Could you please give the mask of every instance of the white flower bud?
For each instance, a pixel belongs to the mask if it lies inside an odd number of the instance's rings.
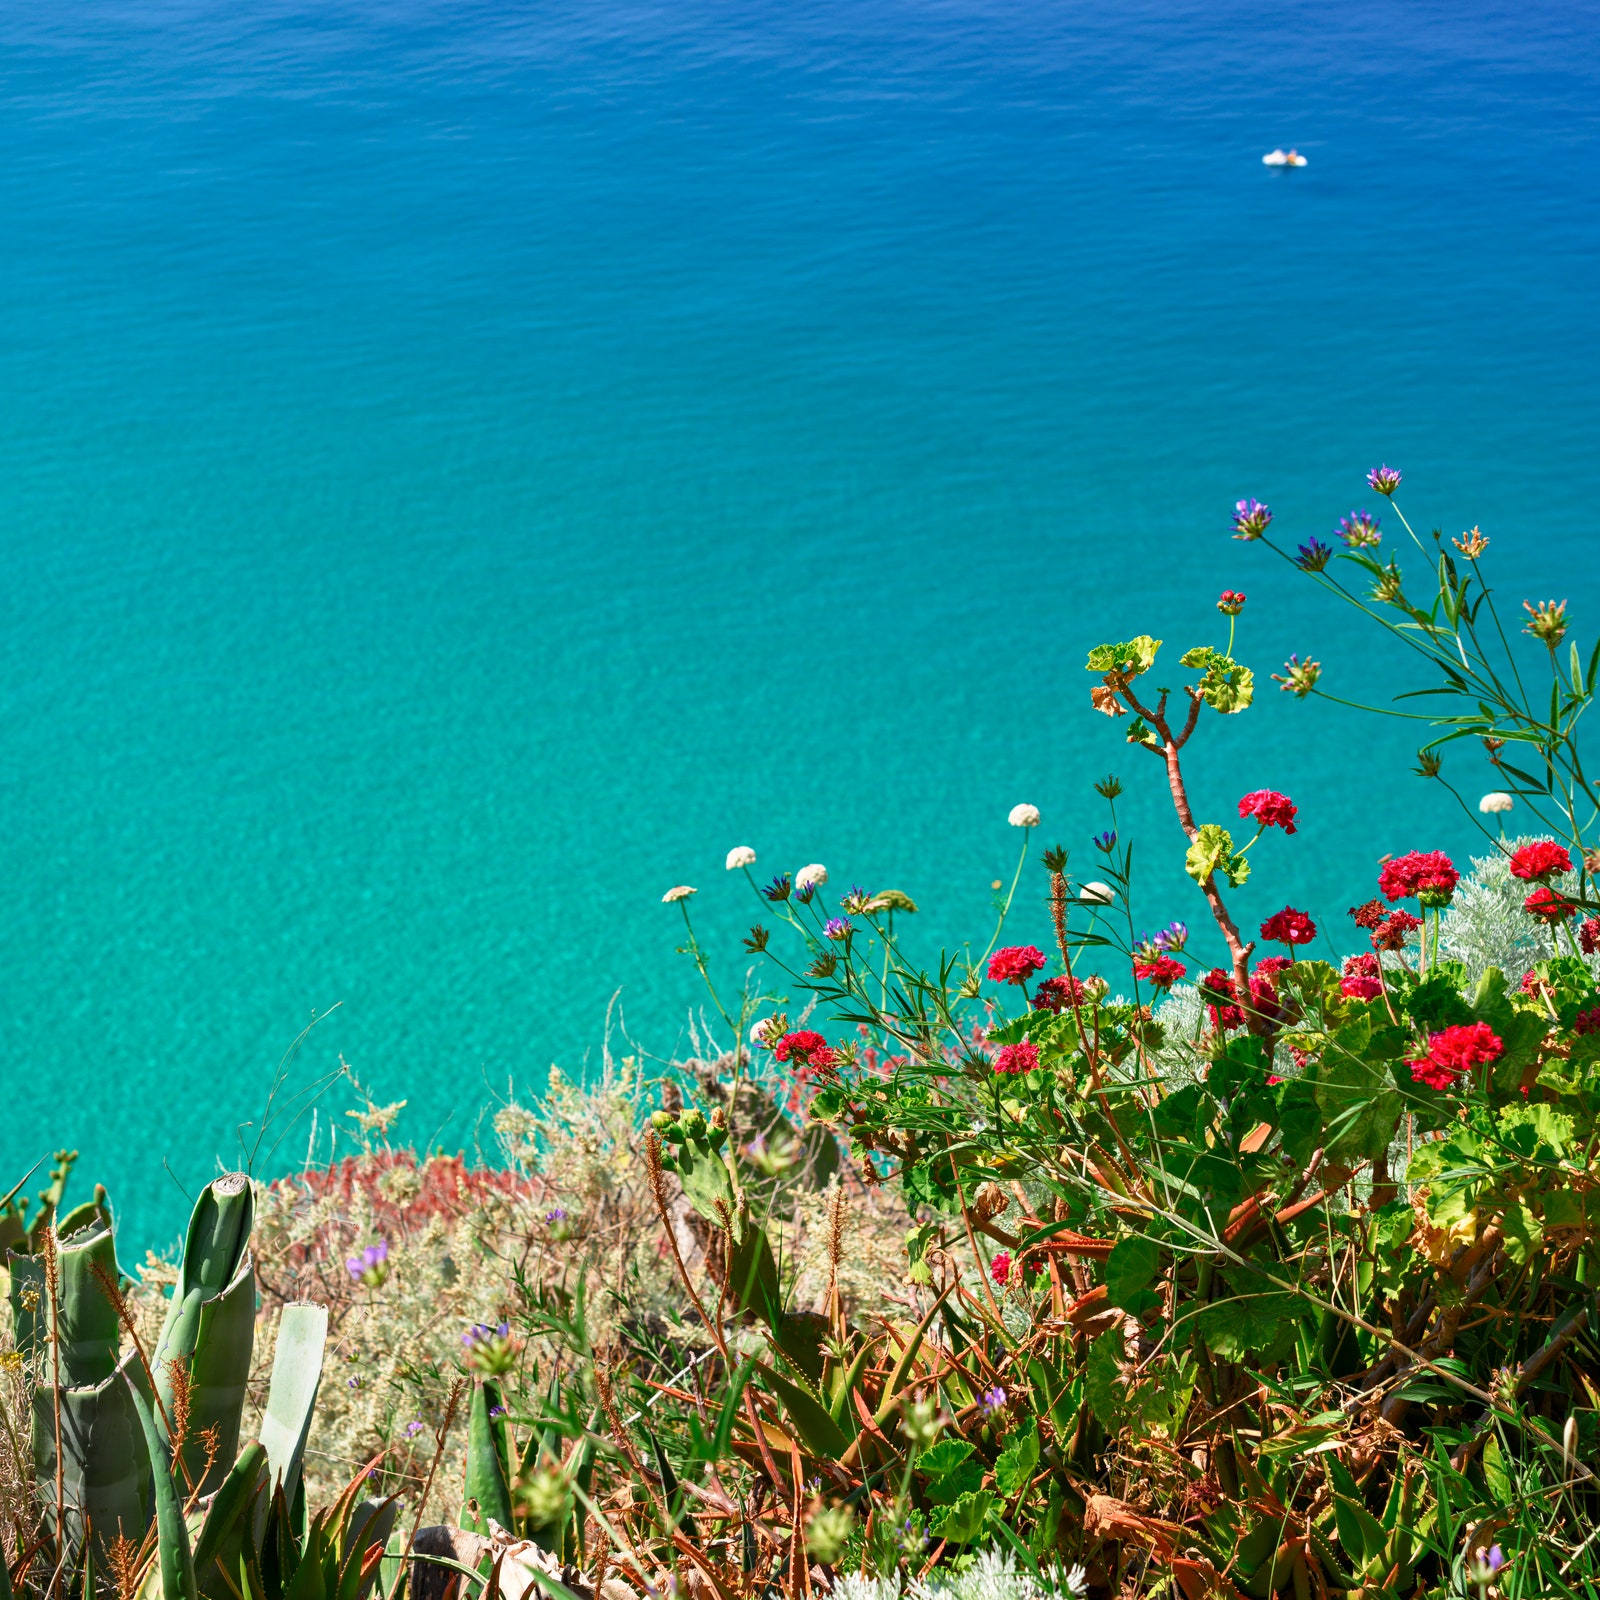
[[[1031,828],[1039,825],[1041,818],[1038,808],[1032,804],[1023,803],[1012,807],[1008,817],[1009,824],[1016,827]]]
[[[756,851],[748,846],[741,845],[729,851],[726,858],[726,869],[730,871],[754,865],[757,859]]]

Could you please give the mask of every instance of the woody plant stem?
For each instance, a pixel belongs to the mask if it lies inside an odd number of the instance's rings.
[[[1180,824],[1191,844],[1199,834],[1182,775],[1179,753],[1195,731],[1204,700],[1197,688],[1185,688],[1190,704],[1181,732],[1175,733],[1165,715],[1170,692],[1163,690],[1154,709],[1142,705],[1128,680],[1120,674],[1108,674],[1106,681],[1155,732],[1160,742],[1144,745],[1165,762],[1172,800]],[[1263,1025],[1250,1006],[1249,961],[1256,941],[1245,942],[1224,903],[1213,870],[1200,885],[1212,915],[1226,943],[1232,960],[1236,990],[1254,1033]]]

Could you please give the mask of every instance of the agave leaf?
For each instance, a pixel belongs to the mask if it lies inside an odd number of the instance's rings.
[[[102,1551],[119,1530],[137,1543],[148,1525],[149,1462],[136,1412],[129,1397],[130,1384],[145,1390],[145,1378],[132,1351],[101,1385],[60,1390],[62,1483],[67,1514],[66,1541],[74,1549],[81,1542],[84,1515],[88,1516]],[[33,1391],[31,1435],[36,1479],[48,1522],[54,1522],[56,1466],[54,1404],[55,1390],[43,1383]]]
[[[255,1545],[261,1546],[265,1524],[274,1504],[269,1496],[282,1493],[285,1517],[289,1516],[299,1497],[301,1463],[320,1380],[327,1333],[327,1308],[297,1303],[284,1308],[279,1324],[266,1410],[262,1418],[260,1438],[268,1459],[267,1495],[258,1500],[255,1521]]]
[[[180,1498],[174,1484],[166,1444],[158,1427],[149,1401],[130,1379],[125,1386],[141,1428],[153,1486],[163,1600],[198,1600],[194,1566]]]
[[[189,1424],[182,1455],[189,1474],[199,1480],[207,1454],[200,1434],[215,1425],[219,1442],[211,1472],[201,1485],[202,1493],[216,1490],[227,1475],[237,1452],[240,1425],[253,1348],[256,1285],[248,1244],[253,1221],[253,1192],[247,1174],[229,1173],[207,1185],[196,1204],[186,1239],[180,1278],[174,1292],[153,1363],[164,1426],[174,1413],[173,1361],[188,1366],[190,1394]]]

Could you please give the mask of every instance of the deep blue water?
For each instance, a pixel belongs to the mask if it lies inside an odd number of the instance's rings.
[[[356,0],[58,5],[0,0],[0,711],[0,956],[8,1094],[0,1178],[63,1143],[112,1186],[137,1241],[175,1234],[194,1188],[261,1108],[278,1057],[315,1010],[297,1082],[348,1058],[382,1098],[410,1097],[401,1134],[468,1147],[491,1095],[596,1061],[612,993],[642,1049],[670,1056],[698,991],[662,889],[685,881],[727,979],[752,908],[720,864],[731,844],[754,844],[766,871],[822,859],[835,879],[912,891],[925,946],[985,935],[989,885],[1014,859],[1006,809],[1026,798],[1080,861],[1105,817],[1090,780],[1122,773],[1124,830],[1140,839],[1144,922],[1199,913],[1157,767],[1088,710],[1084,650],[1107,635],[1222,642],[1212,602],[1224,584],[1250,593],[1239,648],[1263,681],[1291,650],[1318,656],[1336,693],[1382,692],[1390,660],[1303,581],[1222,533],[1233,499],[1260,494],[1294,535],[1327,534],[1380,458],[1404,468],[1402,499],[1422,524],[1489,532],[1511,603],[1563,594],[1593,636],[1600,312],[1597,6],[1465,3],[886,3],[882,0],[562,1],[527,7]],[[1412,732],[1273,693],[1194,750],[1196,801],[1220,819],[1245,787],[1284,787],[1302,804],[1301,834],[1262,844],[1243,919],[1293,900],[1334,925],[1387,849],[1472,843],[1449,797],[1409,775]],[[1311,158],[1300,173],[1263,169],[1261,152],[1291,142]],[[1489,775],[1464,751],[1452,766],[1474,796]],[[1038,875],[1016,931],[1042,936]]]

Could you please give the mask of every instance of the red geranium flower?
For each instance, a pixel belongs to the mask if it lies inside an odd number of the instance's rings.
[[[1450,1027],[1430,1035],[1427,1056],[1409,1061],[1414,1080],[1439,1090],[1450,1089],[1458,1078],[1498,1058],[1503,1049],[1502,1041],[1487,1024],[1480,1022]]]
[[[1264,958],[1257,962],[1255,970],[1256,975],[1268,979],[1273,979],[1279,973],[1294,965],[1293,959],[1286,957],[1270,956]]]
[[[782,1035],[774,1048],[774,1056],[779,1063],[793,1061],[799,1071],[825,1071],[837,1065],[838,1053],[828,1043],[823,1035],[813,1030],[799,1030]]]
[[[1187,969],[1184,964],[1167,955],[1162,955],[1151,961],[1135,960],[1134,971],[1138,978],[1152,983],[1158,989],[1165,991],[1185,975]]]
[[[1038,971],[1046,966],[1046,957],[1038,948],[1031,946],[1008,947],[995,951],[989,959],[987,973],[990,981],[1011,983],[1021,987]]]
[[[1003,1046],[994,1056],[992,1064],[995,1071],[1002,1074],[1022,1074],[1036,1069],[1040,1065],[1037,1047],[1027,1040],[1019,1043]]]
[[[1260,924],[1260,935],[1263,939],[1288,944],[1292,949],[1295,945],[1310,943],[1317,937],[1317,930],[1313,920],[1306,914],[1291,907],[1286,907]]]
[[[995,1254],[991,1261],[990,1268],[990,1274],[996,1284],[1003,1286],[1009,1279],[1011,1268],[1011,1254],[1007,1251],[1000,1251]]]
[[[1584,1035],[1600,1032],[1600,1007],[1596,1007],[1578,1014],[1573,1023],[1575,1034]]]
[[[1541,885],[1528,895],[1524,902],[1524,910],[1537,919],[1548,924],[1557,924],[1573,916],[1578,908],[1573,902],[1546,886]]]
[[[1600,953],[1600,918],[1590,917],[1579,926],[1577,933],[1581,951],[1587,955]]]
[[[1420,852],[1414,851],[1393,859],[1383,865],[1379,881],[1380,892],[1390,902],[1407,897],[1418,897],[1424,906],[1441,907],[1450,903],[1460,876],[1447,855],[1439,851]]]
[[[1341,993],[1344,997],[1365,1000],[1374,1000],[1382,994],[1382,985],[1378,957],[1370,952],[1349,957],[1344,961],[1341,982]]]
[[[1087,1003],[1089,998],[1084,983],[1076,978],[1063,975],[1052,978],[1041,984],[1033,996],[1033,1008],[1059,1013],[1069,1008]]]
[[[1536,971],[1530,970],[1524,977],[1519,986],[1522,993],[1538,994],[1545,986]]]
[[[1259,790],[1245,796],[1237,803],[1240,817],[1254,817],[1263,827],[1278,826],[1289,836],[1297,832],[1295,821],[1298,807],[1286,796],[1275,791]]]
[[[1407,936],[1422,926],[1422,919],[1404,910],[1396,910],[1385,920],[1379,923],[1371,935],[1371,942],[1375,950],[1399,951],[1404,948]]]
[[[1527,881],[1548,882],[1550,878],[1571,873],[1573,864],[1568,850],[1553,840],[1538,840],[1522,847],[1511,855],[1509,869],[1512,876]]]
[[[1237,1003],[1237,993],[1233,977],[1223,968],[1209,971],[1199,984],[1200,995],[1208,1004],[1213,1027],[1219,1031],[1243,1028],[1245,1020],[1243,1010]]]

